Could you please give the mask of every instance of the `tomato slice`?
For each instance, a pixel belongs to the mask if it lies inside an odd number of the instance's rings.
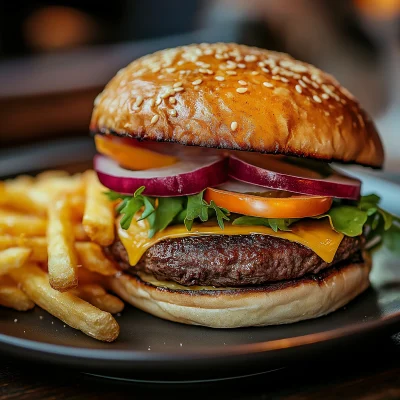
[[[208,202],[212,200],[220,207],[228,209],[231,213],[235,213],[257,217],[270,218],[301,218],[315,216],[322,214],[330,209],[333,201],[331,197],[297,195],[287,197],[264,197],[250,194],[235,192],[213,188],[207,188],[203,198]]]
[[[173,156],[155,152],[143,147],[135,146],[131,144],[128,144],[122,140],[115,138],[99,135],[95,135],[95,144],[97,149],[100,153],[113,159],[118,162],[119,165],[124,168],[134,170],[144,170],[154,168],[159,168],[169,166],[177,162],[178,158]]]

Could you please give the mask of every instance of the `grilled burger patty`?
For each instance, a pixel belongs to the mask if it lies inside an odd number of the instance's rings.
[[[195,236],[171,239],[167,239],[155,244],[147,250],[137,265],[133,267],[129,265],[127,252],[121,242],[117,241],[107,249],[108,255],[116,260],[122,268],[133,272],[139,270],[151,273],[158,279],[173,281],[186,286],[199,285],[220,287],[253,285],[298,278],[309,273],[316,273],[350,257],[361,250],[364,241],[362,237],[353,238],[344,236],[332,263],[326,263],[315,253],[310,249],[300,244],[283,239],[264,235],[252,235],[235,235]]]

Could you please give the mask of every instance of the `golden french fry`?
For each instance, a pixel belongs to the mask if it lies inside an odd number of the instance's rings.
[[[38,214],[45,215],[46,211],[46,202],[38,201],[33,197],[31,195],[29,185],[28,187],[24,184],[18,183],[8,182],[0,183],[0,206],[7,207],[30,214]]]
[[[70,196],[70,203],[71,213],[72,219],[79,221],[81,221],[83,217],[84,210],[85,204],[85,197],[82,195],[76,194]],[[83,230],[83,225],[82,228]]]
[[[82,224],[78,223],[79,224],[74,224],[73,228],[74,236],[76,241],[86,241],[90,240],[84,229]]]
[[[95,243],[91,242],[76,242],[75,244],[79,260],[83,267],[93,272],[96,272],[102,275],[108,275],[106,276],[115,275],[118,271],[118,270],[112,261],[107,258],[104,254],[100,246]]]
[[[83,225],[86,232],[91,240],[103,246],[107,246],[113,243],[114,239],[114,207],[112,202],[108,200],[104,193],[106,190],[100,183],[94,171],[88,171],[85,176],[86,186],[86,201],[83,218]]]
[[[114,263],[105,256],[100,246],[92,242],[75,242],[75,247],[80,264],[89,271],[96,272],[102,275],[109,276],[114,275],[119,272]],[[47,239],[44,237],[27,237],[21,236],[17,237],[9,235],[2,235],[0,238],[0,251],[14,247],[23,247],[31,249],[32,251],[29,258],[30,261],[41,262],[45,262],[48,260],[47,249]]]
[[[90,303],[100,309],[107,312],[114,314],[121,312],[124,308],[124,303],[118,298],[112,295],[107,293],[105,289],[101,286],[92,282],[91,284],[80,285],[79,287],[72,290],[73,294]]]
[[[45,262],[47,261],[47,241],[45,237],[30,237],[20,236],[2,235],[0,238],[0,250],[4,250],[13,247],[25,247],[31,249],[32,251],[29,258],[30,261]]]
[[[43,218],[29,215],[17,214],[15,212],[7,210],[0,210],[0,235],[8,234],[9,235],[18,236],[22,235],[28,237],[37,237],[46,236],[47,224],[47,220]],[[74,236],[77,241],[87,241],[89,239],[81,223],[73,224],[73,230]]]
[[[81,174],[70,175],[63,171],[46,171],[42,173],[37,175],[36,184],[36,188],[50,194],[58,193],[59,195],[64,194],[74,194],[74,193],[83,195],[84,191],[84,181]]]
[[[20,284],[23,291],[39,306],[73,328],[78,329],[90,336],[101,341],[112,342],[118,337],[119,331],[119,325],[110,313],[102,311],[85,301],[67,292],[63,293],[53,289],[49,284],[47,274],[34,264],[31,264],[10,272],[11,277]]]
[[[35,305],[23,291],[17,287],[17,285],[10,277],[6,276],[2,276],[0,279],[0,305],[5,307],[12,308],[19,311],[26,311],[33,308]]]
[[[16,214],[8,211],[4,212],[3,209],[0,213],[0,234],[8,234],[16,236],[20,235],[31,236],[45,236],[47,223],[46,219],[35,216],[26,215],[20,214]]]
[[[76,272],[77,264],[77,258],[74,245],[74,241],[73,228],[70,219],[70,213],[68,199],[64,197],[59,199],[55,199],[49,204],[48,213],[47,240],[48,263],[49,281],[51,286],[55,289],[61,291],[66,291],[78,285]]]
[[[18,268],[25,264],[31,254],[32,250],[28,248],[18,247],[13,247],[5,250],[0,251],[0,275],[4,275],[13,269]]]

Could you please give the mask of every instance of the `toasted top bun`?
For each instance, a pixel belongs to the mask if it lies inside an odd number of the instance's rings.
[[[163,50],[140,58],[118,72],[96,99],[91,122],[91,132],[110,133],[142,139],[172,142],[189,145],[301,156],[329,161],[336,161],[366,165],[379,168],[383,165],[384,155],[382,144],[374,124],[353,96],[332,77],[313,66],[296,60],[286,54],[235,44],[216,43],[187,46]]]

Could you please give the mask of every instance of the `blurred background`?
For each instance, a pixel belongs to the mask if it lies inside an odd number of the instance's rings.
[[[153,0],[115,0],[111,2],[89,1],[12,0],[0,2],[0,174],[4,175],[12,151],[24,149],[33,144],[45,143],[49,146],[74,139],[87,146],[88,126],[95,96],[116,72],[135,58],[158,49],[196,42],[233,41],[290,53],[294,57],[311,63],[331,73],[356,96],[375,120],[383,138],[387,155],[386,167],[389,172],[400,175],[400,0]],[[40,154],[28,147],[31,158],[26,158],[26,163],[37,161]],[[72,146],[65,154],[71,161],[75,152]]]

